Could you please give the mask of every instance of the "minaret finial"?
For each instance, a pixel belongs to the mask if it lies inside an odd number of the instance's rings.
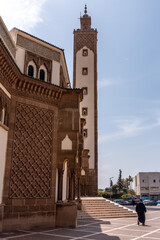
[[[84,13],[87,14],[87,5],[85,3],[85,6]]]

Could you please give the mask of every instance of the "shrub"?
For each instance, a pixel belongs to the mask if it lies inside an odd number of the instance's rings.
[[[103,197],[104,192],[98,192],[98,197]]]

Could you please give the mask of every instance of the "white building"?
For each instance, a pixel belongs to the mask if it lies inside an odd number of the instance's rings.
[[[160,199],[160,172],[140,172],[135,176],[134,181],[135,186],[134,188],[136,195],[140,196],[140,197],[144,196],[148,196],[150,198],[148,199],[155,200]]]

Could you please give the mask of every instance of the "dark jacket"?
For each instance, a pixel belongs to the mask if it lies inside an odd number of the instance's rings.
[[[136,206],[136,211],[138,215],[138,221],[144,224],[145,222],[145,216],[146,208],[144,204],[142,203],[144,202],[139,202]]]

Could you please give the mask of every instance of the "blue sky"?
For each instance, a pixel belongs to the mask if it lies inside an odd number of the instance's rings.
[[[98,112],[99,156],[99,187],[104,188],[109,184],[109,178],[114,177],[112,182],[116,183],[119,169],[122,169],[122,177],[134,176],[140,171],[160,171],[160,81],[160,0],[154,0],[80,0],[18,0],[14,1],[6,0],[1,3],[0,14],[9,29],[15,26],[55,45],[64,49],[65,52],[71,83],[73,75],[73,29],[79,28],[79,21],[80,13],[83,14],[85,3],[88,7],[88,13],[92,18],[92,27],[97,28],[98,32]]]

